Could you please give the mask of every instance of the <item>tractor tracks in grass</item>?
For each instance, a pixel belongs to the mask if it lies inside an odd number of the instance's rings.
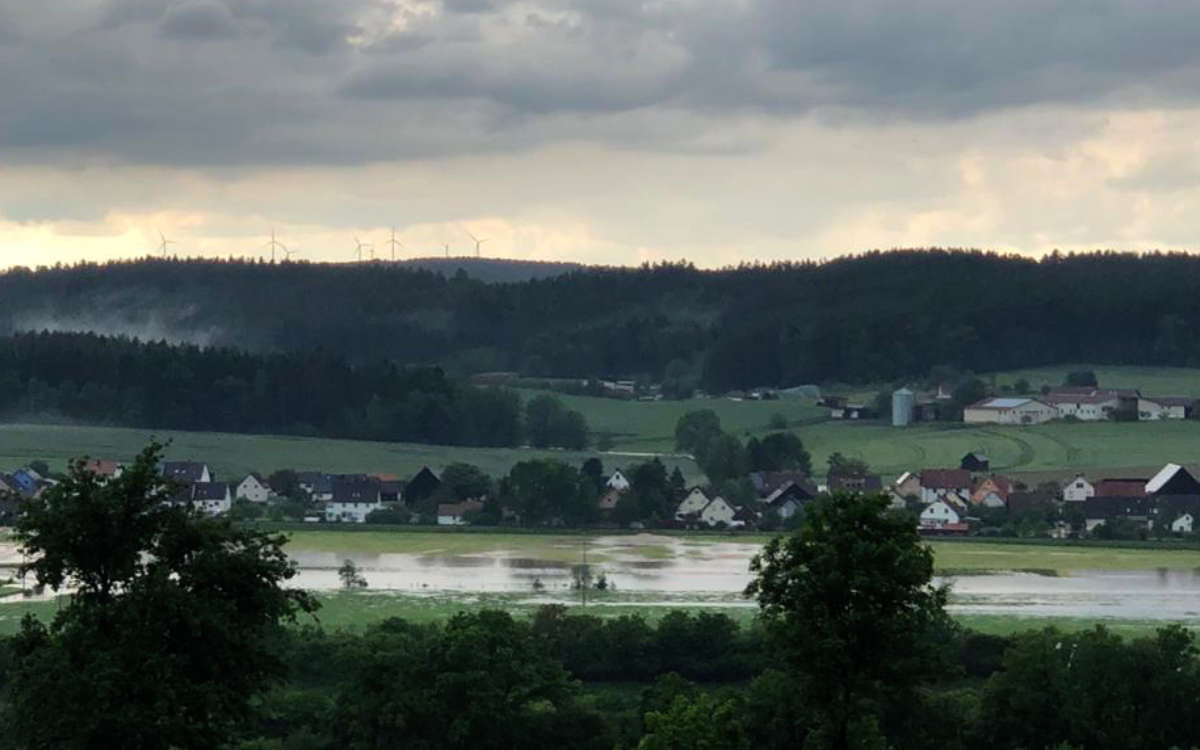
[[[1020,437],[997,430],[983,429],[980,433],[1012,442],[1018,447],[1018,455],[1013,463],[1002,468],[1013,469],[1029,466],[1033,462],[1036,457],[1036,452],[1031,444],[1024,439]]]

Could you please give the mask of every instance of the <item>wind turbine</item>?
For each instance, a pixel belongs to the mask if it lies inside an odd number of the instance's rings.
[[[274,228],[272,228],[270,241],[265,245],[271,249],[271,260],[273,264],[275,261],[275,252],[277,248],[280,249],[287,255],[289,251],[285,245],[277,240],[276,237]]]
[[[475,242],[476,256],[478,259],[480,256],[480,249],[482,244],[488,241],[487,239],[482,239],[478,238],[469,230],[464,228],[464,230],[471,238]]]
[[[163,233],[159,230],[160,238],[160,243],[159,247],[162,257],[166,257],[169,244],[178,244],[177,242],[167,239]]]
[[[444,243],[445,258],[449,258],[450,256],[450,247],[449,243]]]
[[[373,258],[373,245],[361,242],[356,235],[354,238],[356,246],[357,259],[360,263],[362,260],[362,252],[364,248],[369,249],[371,252]]]
[[[291,258],[293,254],[297,254],[301,252],[299,249],[294,250],[290,250],[285,247],[282,250],[284,257],[284,262],[290,262]]]
[[[387,244],[391,245],[391,260],[395,262],[395,250],[397,246],[404,248],[403,243],[396,239],[396,235],[394,227],[391,230],[391,237]]]

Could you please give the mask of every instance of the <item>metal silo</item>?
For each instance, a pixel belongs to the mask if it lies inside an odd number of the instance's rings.
[[[893,426],[900,427],[908,426],[912,422],[915,402],[915,396],[913,392],[906,388],[901,388],[893,392],[892,409],[892,420]]]

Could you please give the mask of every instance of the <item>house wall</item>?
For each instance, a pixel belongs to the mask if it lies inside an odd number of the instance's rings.
[[[960,520],[958,513],[947,504],[941,501],[937,501],[927,506],[920,515],[920,525],[928,527],[935,527],[947,524],[957,524]]]
[[[964,423],[981,424],[985,423],[1006,424],[1020,424],[1041,423],[1059,417],[1059,411],[1050,406],[1034,402],[1023,406],[1006,409],[984,408],[964,408]]]
[[[703,510],[700,517],[701,521],[711,526],[719,523],[723,523],[727,525],[732,525],[734,521],[735,510],[723,499],[718,497],[708,504]]]
[[[1091,483],[1081,477],[1077,477],[1064,487],[1063,492],[1063,498],[1065,502],[1082,502],[1095,495],[1095,488]]]
[[[268,501],[269,495],[269,489],[252,476],[249,476],[238,485],[236,497],[258,503],[264,503]]]
[[[698,514],[710,503],[710,499],[700,490],[697,488],[691,491],[678,506],[675,516],[677,520],[681,520],[686,516],[690,514]]]
[[[1151,400],[1139,398],[1137,404],[1139,420],[1148,421],[1156,421],[1166,419],[1186,419],[1186,408],[1181,405],[1163,406]]]
[[[378,502],[372,503],[363,502],[357,503],[331,503],[326,505],[326,519],[330,521],[341,522],[365,523],[365,518],[370,512],[382,508],[382,504]]]

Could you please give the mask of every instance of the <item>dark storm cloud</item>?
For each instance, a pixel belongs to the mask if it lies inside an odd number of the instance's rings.
[[[947,0],[729,0],[684,0],[647,3],[640,0],[527,0],[519,5],[492,0],[161,0],[64,0],[52,3],[0,1],[0,145],[13,160],[40,161],[85,156],[159,164],[343,163],[519,148],[578,137],[649,149],[693,142],[734,115],[769,118],[824,111],[852,118],[933,121],[1034,104],[1093,106],[1191,104],[1200,90],[1200,4],[1124,0],[975,3]]]

